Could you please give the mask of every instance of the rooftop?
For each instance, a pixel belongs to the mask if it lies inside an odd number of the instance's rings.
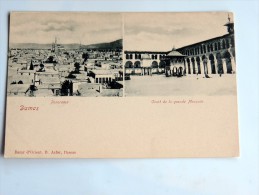
[[[92,70],[90,71],[96,75],[109,75],[113,74],[112,71],[108,70],[100,70],[94,69],[96,70]]]

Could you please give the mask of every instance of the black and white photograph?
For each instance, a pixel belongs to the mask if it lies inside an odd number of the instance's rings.
[[[123,57],[125,70],[125,96],[206,96],[229,95],[236,95],[236,74],[235,51],[234,23],[233,14],[225,12],[212,12],[196,13],[126,13],[124,16],[124,53]]]
[[[123,96],[123,76],[122,53],[122,18],[120,13],[94,13],[72,12],[12,12],[10,15],[10,30],[8,60],[8,71],[7,96],[14,96],[41,97],[64,96],[108,97],[119,97]]]

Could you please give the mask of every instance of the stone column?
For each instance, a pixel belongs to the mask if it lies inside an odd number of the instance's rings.
[[[222,60],[222,65],[224,74],[227,74],[227,68],[226,59],[224,57]]]
[[[184,61],[184,71],[186,76],[188,74],[187,69],[187,62],[185,58]]]
[[[202,59],[203,70],[205,75],[208,73],[207,66],[207,65]]]
[[[217,59],[214,59],[215,71],[216,74],[218,74],[218,64]]]
[[[195,58],[194,59],[193,63],[194,67],[194,71],[196,75],[198,71],[198,65]]]
[[[236,66],[235,59],[236,58],[232,57],[231,58],[232,72],[235,73],[236,73]]]
[[[188,70],[190,68],[189,72],[190,72],[191,75],[192,73],[192,62],[190,61],[189,60],[190,64],[189,65],[191,66],[188,66]],[[188,64],[188,63],[187,62],[187,64]]]
[[[205,73],[204,69],[204,65],[203,61],[200,61],[200,66],[201,74],[203,75]]]
[[[208,58],[207,62],[208,74],[211,74],[212,72],[211,66],[211,62]]]

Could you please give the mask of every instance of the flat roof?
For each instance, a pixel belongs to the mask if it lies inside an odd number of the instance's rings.
[[[109,75],[113,74],[113,72],[109,70],[103,70],[99,69],[97,70],[96,68],[95,70],[91,70],[91,72],[97,75]]]

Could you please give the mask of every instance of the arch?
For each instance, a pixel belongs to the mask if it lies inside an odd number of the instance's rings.
[[[215,51],[219,50],[218,49],[218,46],[216,42],[214,44]]]
[[[207,51],[210,52],[210,45],[207,45]]]
[[[217,48],[219,49],[217,50],[221,50],[221,46],[220,42],[216,43],[218,44]]]
[[[153,61],[151,65],[152,68],[158,68],[158,62],[157,61]]]
[[[162,60],[162,61],[159,62],[159,68],[165,68],[166,64],[166,62]]]
[[[218,53],[216,54],[217,66],[218,64],[217,73],[219,74],[223,74],[224,73],[223,64],[222,57],[220,53]]]
[[[178,70],[178,76],[181,76],[179,77],[183,76],[184,73],[183,68],[183,67],[179,67]]]
[[[196,74],[195,61],[195,59],[193,58],[191,58],[192,66],[193,74]]]
[[[224,39],[222,42],[222,49],[226,49],[226,43]]]
[[[133,63],[131,61],[127,61],[125,64],[125,68],[133,68]]]
[[[211,72],[212,74],[216,74],[216,67],[215,62],[215,58],[213,54],[210,54],[209,57],[209,59],[211,63]]]
[[[140,68],[141,66],[141,62],[140,61],[136,61],[134,64],[134,68]]]
[[[229,74],[232,73],[232,67],[231,58],[231,54],[227,51],[226,51],[223,56],[226,60],[227,71],[225,71]]]
[[[229,40],[227,38],[226,40],[226,48],[229,48],[230,46]]]
[[[196,59],[198,70],[198,74],[201,74],[201,70],[200,57],[196,57]]]
[[[204,53],[208,52],[206,51],[206,47],[207,46],[203,45],[203,49]]]

